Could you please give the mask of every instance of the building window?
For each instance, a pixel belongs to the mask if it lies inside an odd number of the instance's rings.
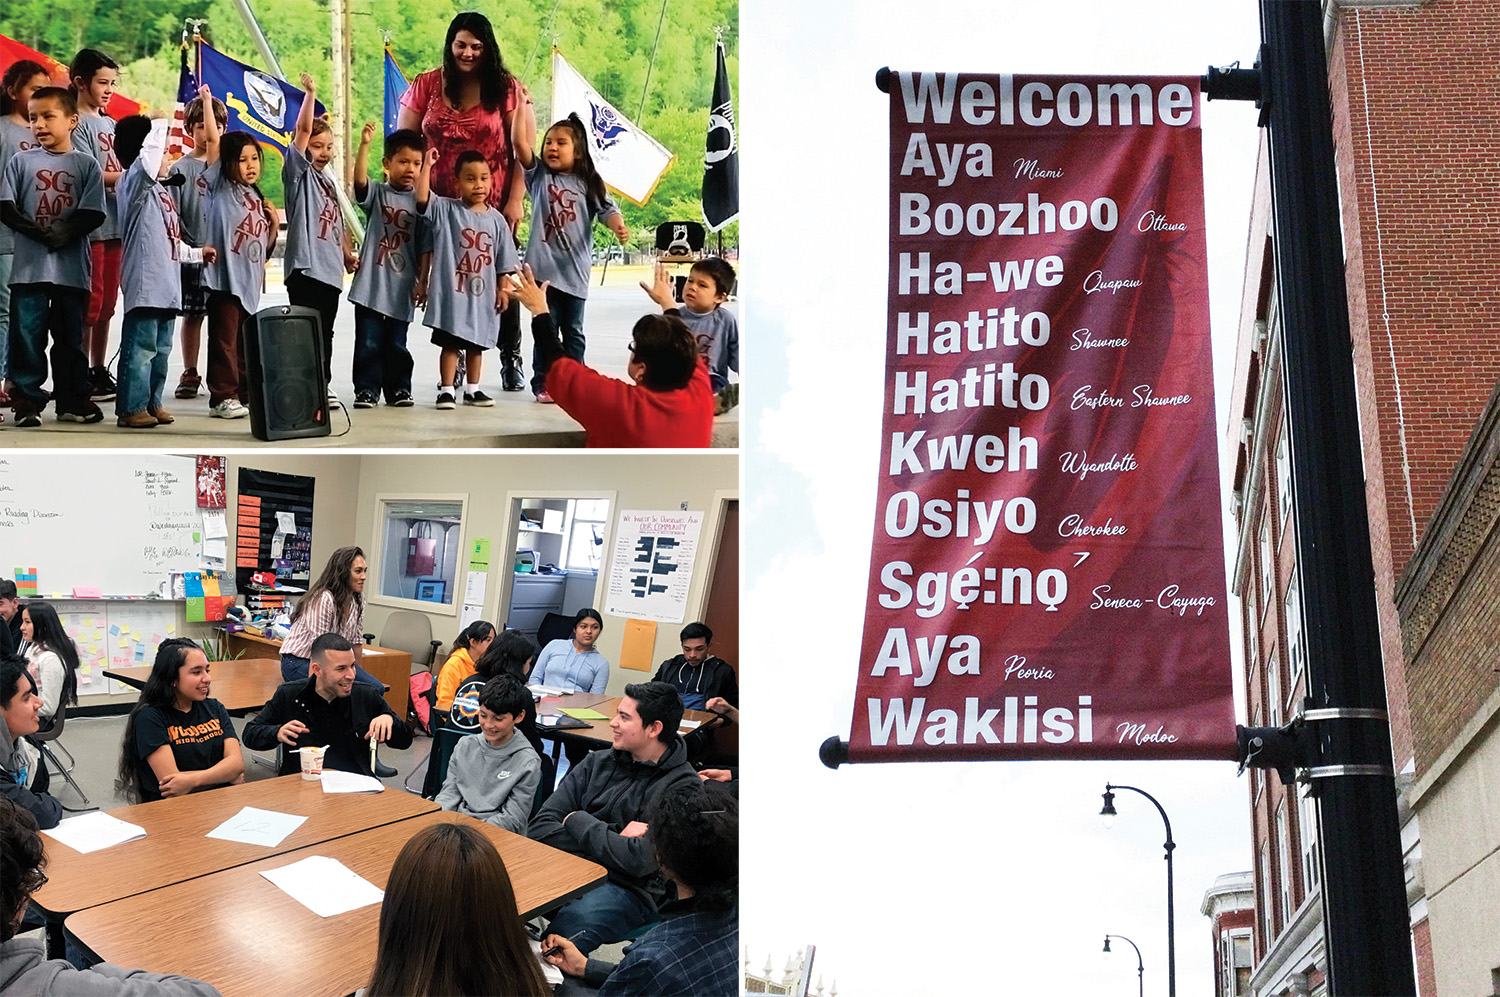
[[[570,501],[570,524],[567,559],[567,568],[598,571],[601,564],[603,538],[606,534],[611,502],[607,499],[582,499]]]
[[[1288,442],[1289,424],[1283,419],[1276,452],[1276,469],[1279,515],[1279,521],[1283,534],[1292,502],[1292,485]]]
[[[1280,909],[1283,926],[1290,922],[1293,910],[1291,890],[1291,875],[1290,850],[1285,801],[1278,805],[1275,817],[1275,831],[1277,838],[1279,863]]]
[[[380,547],[370,571],[375,580],[373,599],[380,604],[408,606],[422,611],[455,613],[462,596],[459,568],[464,543],[463,526],[467,497],[453,495],[417,496],[377,495],[377,536]]]
[[[1268,717],[1270,726],[1277,727],[1281,726],[1281,711],[1282,695],[1280,679],[1280,667],[1274,643],[1269,650],[1265,663],[1265,671],[1267,682]]]
[[[1305,655],[1301,615],[1300,594],[1297,572],[1294,570],[1289,583],[1284,606],[1287,632],[1287,644],[1290,675],[1289,695],[1296,685],[1302,673]]]
[[[1309,796],[1302,796],[1299,800],[1299,811],[1298,828],[1301,847],[1303,881],[1305,891],[1310,894],[1320,889],[1321,873],[1320,837],[1318,823],[1317,800]]]
[[[1268,951],[1274,938],[1272,908],[1272,895],[1270,851],[1269,842],[1262,842],[1259,859],[1258,891],[1259,899],[1257,915],[1261,925],[1263,945],[1263,952]]]
[[[1259,660],[1259,640],[1260,618],[1256,610],[1256,600],[1255,595],[1252,591],[1249,595],[1248,604],[1248,616],[1246,622],[1249,647],[1249,657],[1247,661],[1247,671],[1253,671],[1255,665]]]
[[[1263,610],[1274,603],[1274,572],[1272,552],[1270,541],[1269,516],[1263,516],[1259,534],[1261,569],[1260,578],[1261,582],[1259,603]]]

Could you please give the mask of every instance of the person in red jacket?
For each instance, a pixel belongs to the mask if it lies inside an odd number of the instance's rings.
[[[563,354],[560,338],[547,309],[546,281],[538,286],[529,267],[524,267],[513,293],[532,316],[533,338],[539,359],[547,364],[546,392],[585,429],[587,447],[643,447],[684,448],[709,446],[714,415],[714,399],[705,362],[699,357],[695,339],[685,323],[674,313],[644,315],[634,326],[627,371],[634,384],[628,384],[602,374]]]

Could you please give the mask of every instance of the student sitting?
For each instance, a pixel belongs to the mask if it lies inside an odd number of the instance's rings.
[[[489,648],[495,637],[494,625],[483,620],[470,623],[453,642],[454,649],[438,674],[436,685],[436,708],[446,711],[451,709],[454,695],[458,685],[475,672],[476,662]]]
[[[27,657],[42,696],[41,729],[49,730],[60,706],[77,704],[77,670],[79,666],[76,646],[65,630],[54,608],[47,603],[33,602],[21,610],[21,635],[28,644]]]
[[[584,608],[576,612],[571,637],[551,640],[539,654],[529,684],[558,689],[602,694],[607,686],[611,663],[596,649],[596,643],[602,632],[602,618],[596,609]]]
[[[309,679],[281,684],[272,699],[244,729],[244,743],[253,750],[270,750],[279,742],[290,748],[327,746],[323,767],[372,776],[369,740],[389,743],[398,750],[411,746],[411,727],[396,717],[384,699],[381,687],[355,682],[355,657],[350,643],[338,633],[326,633],[313,640],[309,653]],[[280,775],[300,771],[300,759],[290,750],[283,752]]]
[[[550,997],[551,993],[519,917],[515,895],[505,865],[494,845],[473,825],[444,822],[417,831],[398,854],[389,876],[380,912],[377,959],[365,994],[369,997],[424,997],[502,994],[529,997]]]
[[[682,654],[662,662],[653,680],[667,682],[675,686],[683,700],[685,708],[702,710],[709,699],[720,696],[731,704],[737,703],[737,682],[733,667],[728,662],[709,653],[713,637],[711,628],[700,622],[692,622],[680,631]]]
[[[521,631],[507,630],[497,636],[476,662],[474,673],[458,684],[454,696],[455,709],[450,710],[446,720],[452,727],[469,733],[478,729],[479,693],[492,678],[505,675],[525,684],[538,655],[537,644],[531,637]],[[528,710],[516,727],[539,755],[547,750],[538,732],[534,710]]]
[[[737,800],[715,784],[698,786],[687,785],[661,794],[648,811],[651,838],[661,869],[676,886],[677,898],[660,907],[661,923],[628,947],[619,965],[586,957],[569,938],[553,934],[543,939],[543,949],[559,948],[547,961],[598,989],[599,996],[647,994],[735,997],[739,988],[737,916],[738,864]]]
[[[558,332],[548,312],[547,283],[538,285],[525,265],[512,292],[533,317],[534,350],[540,362],[547,362],[546,393],[586,430],[586,447],[709,447],[711,440],[715,403],[705,362],[700,358],[694,336],[678,315],[647,315],[638,320],[633,329],[628,372],[633,384],[618,381],[564,355]]]
[[[477,720],[481,736],[465,736],[454,747],[443,788],[435,800],[441,808],[466,814],[524,836],[541,776],[541,763],[536,751],[524,736],[515,736],[517,726],[532,708],[532,698],[527,688],[511,676],[504,675],[491,679],[478,694]]]
[[[600,863],[608,869],[608,881],[559,909],[548,928],[554,934],[573,939],[576,948],[586,955],[603,943],[618,941],[657,915],[657,904],[668,892],[649,840],[644,816],[650,803],[663,792],[701,782],[686,760],[686,750],[677,732],[683,709],[675,689],[663,682],[629,684],[612,723],[613,750],[594,751],[572,768],[531,824],[530,838]]]
[[[234,726],[223,704],[208,696],[211,687],[210,668],[205,653],[187,638],[171,638],[160,643],[147,684],[126,722],[115,792],[137,803],[185,795],[198,789],[244,782],[244,763]]]
[[[60,803],[48,794],[49,778],[38,750],[26,737],[39,729],[38,717],[42,703],[37,686],[24,659],[13,655],[0,658],[0,795],[29,811],[33,816],[37,825],[44,829],[56,827],[61,820],[62,810]],[[0,985],[0,993],[10,992]]]

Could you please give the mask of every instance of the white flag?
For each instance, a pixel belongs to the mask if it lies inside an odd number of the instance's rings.
[[[571,113],[576,113],[585,126],[595,167],[606,184],[638,205],[644,205],[674,158],[672,153],[627,119],[602,97],[568,64],[559,51],[553,50],[553,120],[563,120]],[[544,134],[547,126],[543,123],[539,130]]]

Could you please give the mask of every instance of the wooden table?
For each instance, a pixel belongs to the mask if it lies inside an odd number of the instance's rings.
[[[278,659],[252,658],[210,662],[211,689],[210,696],[220,702],[232,714],[257,711],[267,703],[283,680]],[[108,669],[103,673],[137,689],[143,689],[152,670],[151,666]]]
[[[409,652],[372,645],[363,645],[358,664],[386,686],[385,700],[397,717],[404,721],[408,714],[412,657]],[[226,633],[224,644],[226,657],[240,656],[238,660],[261,659],[273,659],[279,662],[281,653],[281,641],[257,636],[244,632]]]
[[[605,880],[606,870],[600,865],[459,814],[441,811],[389,824],[84,911],[68,919],[68,928],[99,957],[119,965],[151,967],[152,971],[181,974],[211,982],[228,997],[276,994],[344,996],[367,983],[377,954],[379,903],[327,918],[318,916],[259,874],[313,855],[331,857],[383,890],[396,855],[415,833],[437,822],[468,823],[494,842],[506,864],[523,919],[555,908]]]
[[[321,782],[305,780],[297,773],[111,810],[110,815],[146,829],[146,837],[83,855],[43,833],[49,881],[31,898],[52,919],[281,853],[437,810],[436,803],[392,788],[378,794],[324,794]],[[206,837],[208,833],[246,806],[309,817],[281,843],[273,848]]]
[[[592,750],[612,746],[613,732],[608,724],[616,716],[623,697],[609,697],[601,694],[573,693],[557,698],[546,698],[536,704],[538,716],[560,714],[562,708],[589,708],[605,715],[606,719],[583,721],[589,724],[588,728],[559,729],[538,725],[538,731],[541,736],[559,741],[576,738],[582,741]],[[710,711],[684,710],[683,721],[696,721],[700,724],[719,715]],[[695,728],[679,727],[679,734],[685,735]]]

